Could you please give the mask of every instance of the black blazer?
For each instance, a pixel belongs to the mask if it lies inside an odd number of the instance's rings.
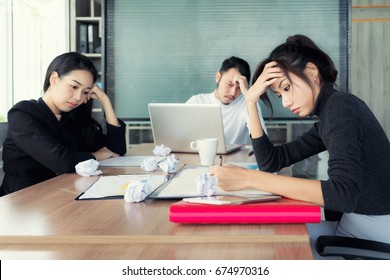
[[[119,119],[121,126],[117,127],[107,124],[107,133],[103,135],[103,129],[97,122],[90,119],[72,119],[63,114],[60,122],[41,98],[38,100],[22,101],[16,104],[8,113],[8,130],[6,139],[3,146],[4,178],[1,192],[7,194],[43,181],[64,173],[75,172],[75,165],[79,162],[94,158],[91,153],[105,146],[114,152],[122,155],[126,153],[125,130],[125,124]],[[88,136],[83,138],[80,132],[80,123],[87,124],[84,122],[89,122]]]

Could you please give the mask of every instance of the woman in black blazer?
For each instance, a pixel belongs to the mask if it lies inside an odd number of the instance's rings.
[[[44,95],[37,100],[22,101],[13,106],[8,113],[8,133],[3,145],[4,178],[0,191],[2,196],[51,178],[60,174],[74,172],[76,163],[90,159],[102,160],[126,154],[125,129],[125,123],[117,118],[109,98],[95,83],[97,79],[97,71],[92,62],[85,56],[75,52],[71,52],[60,55],[54,59],[48,67],[43,87]],[[106,120],[106,134],[101,125],[91,117],[93,99],[99,101],[102,105]]]

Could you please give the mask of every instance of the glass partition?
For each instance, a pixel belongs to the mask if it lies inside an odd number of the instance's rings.
[[[193,94],[213,92],[215,85],[215,74],[224,59],[234,55],[247,60],[251,67],[252,72],[260,61],[269,54],[272,49],[284,41],[289,35],[302,34],[309,36],[333,59],[340,73],[338,83],[342,89],[348,90],[348,62],[350,18],[350,4],[348,0],[331,1],[325,0],[277,0],[273,1],[265,0],[185,0],[181,1],[171,0],[160,1],[126,0],[106,0],[106,25],[105,37],[106,45],[105,84],[107,92],[112,95],[116,111],[121,118],[134,120],[148,119],[147,103],[152,102],[184,102]],[[274,119],[289,119],[297,117],[281,107],[280,100],[274,100]],[[267,116],[269,110],[263,109],[263,113]]]

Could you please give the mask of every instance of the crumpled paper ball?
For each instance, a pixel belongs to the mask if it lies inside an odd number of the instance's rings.
[[[204,194],[208,196],[212,196],[216,193],[217,185],[217,180],[215,176],[211,176],[209,172],[206,172],[198,176],[196,183],[198,192],[202,194]]]
[[[168,156],[171,152],[171,149],[168,147],[163,146],[165,145],[159,145],[161,146],[156,145],[153,151],[154,155],[164,157]]]
[[[151,187],[147,184],[149,183],[138,180],[132,180],[128,185],[128,187],[125,193],[124,198],[127,202],[140,202],[144,200],[149,194],[151,190]]]
[[[175,156],[174,154],[171,155],[166,158],[166,159],[159,163],[159,167],[166,173],[174,173],[176,172],[176,168],[178,161]]]
[[[98,166],[99,166],[99,162],[93,159],[92,159],[81,162],[79,162],[75,167],[75,169],[77,173],[78,174],[85,177],[88,177],[102,174],[103,173],[101,170],[97,170]]]
[[[146,170],[144,171],[150,172],[154,171],[158,168],[158,164],[156,159],[154,158],[146,158],[148,159],[144,159],[141,165],[141,169]]]

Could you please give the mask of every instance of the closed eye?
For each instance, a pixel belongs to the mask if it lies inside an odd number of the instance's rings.
[[[233,87],[235,85],[232,83],[227,83],[228,88],[229,87]]]

